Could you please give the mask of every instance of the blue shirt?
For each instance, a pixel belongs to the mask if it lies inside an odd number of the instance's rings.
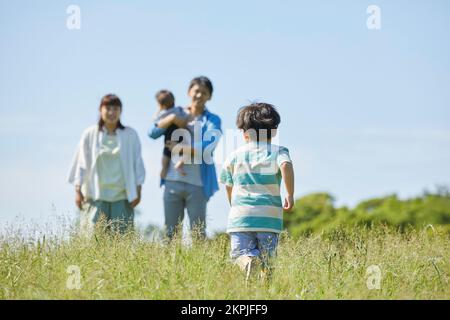
[[[210,112],[206,108],[200,118],[201,123],[202,139],[199,141],[193,141],[193,147],[197,153],[201,155],[202,160],[200,166],[201,177],[204,195],[208,200],[219,189],[218,184],[215,166],[213,159],[213,152],[219,140],[222,133],[221,126],[221,120],[219,116]],[[148,134],[151,139],[156,139],[163,135],[167,129],[158,127],[155,123],[149,130]]]

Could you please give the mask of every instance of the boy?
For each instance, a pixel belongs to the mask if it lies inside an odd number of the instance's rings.
[[[181,107],[175,107],[175,100],[174,96],[170,91],[166,90],[161,90],[156,93],[155,97],[159,105],[159,109],[154,117],[154,122],[159,123],[163,119],[168,121],[172,121],[172,123],[165,132],[164,136],[164,140],[165,146],[163,152],[162,165],[162,169],[160,174],[161,178],[161,185],[166,177],[171,159],[171,152],[166,145],[171,139],[171,136],[174,131],[179,128],[185,127],[187,122],[187,116]],[[185,174],[182,167],[183,165],[182,159],[175,164],[175,168],[183,175]]]
[[[229,215],[227,231],[230,235],[231,245],[231,257],[238,266],[245,272],[247,281],[258,265],[262,266],[261,275],[262,279],[270,275],[270,268],[267,259],[276,255],[279,234],[282,230],[283,211],[290,212],[294,204],[294,172],[288,149],[283,147],[271,144],[271,140],[276,134],[276,130],[280,122],[280,116],[273,105],[265,103],[254,103],[239,110],[236,123],[238,128],[243,130],[244,137],[246,144],[236,150],[226,159],[220,177],[220,182],[226,185],[227,193],[231,208]],[[283,206],[280,194],[280,188],[281,180],[284,180],[287,193]]]

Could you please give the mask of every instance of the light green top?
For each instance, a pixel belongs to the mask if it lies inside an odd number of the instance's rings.
[[[124,177],[121,164],[120,155],[120,148],[118,141],[117,134],[112,135],[108,134],[104,134],[97,161],[97,169],[99,180],[100,193],[99,200],[111,202],[127,199],[127,196]]]

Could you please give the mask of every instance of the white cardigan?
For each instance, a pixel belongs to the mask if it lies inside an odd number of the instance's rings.
[[[68,177],[68,182],[72,184],[81,186],[85,197],[98,200],[100,192],[99,187],[99,179],[96,164],[105,129],[99,130],[97,125],[87,128],[83,133],[77,148]],[[137,132],[133,129],[129,127],[125,127],[125,129],[117,129],[116,131],[120,148],[120,156],[124,177],[128,201],[132,202],[137,196],[137,186],[142,185],[145,179],[145,170],[141,154],[141,144]]]

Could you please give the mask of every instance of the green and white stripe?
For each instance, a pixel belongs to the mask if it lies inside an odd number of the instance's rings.
[[[227,232],[261,231],[270,232],[280,232],[283,227],[282,219],[283,215],[282,204],[280,193],[281,175],[279,167],[283,162],[291,162],[287,148],[269,144],[264,144],[248,143],[231,154],[226,160],[220,175],[220,181],[225,184],[233,187],[231,202],[231,208],[228,221]]]

